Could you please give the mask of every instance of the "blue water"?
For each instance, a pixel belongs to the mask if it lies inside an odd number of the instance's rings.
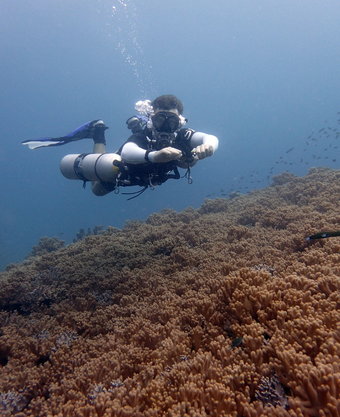
[[[288,170],[301,176],[314,166],[339,168],[340,70],[340,5],[339,0],[215,0],[211,2],[200,0],[174,0],[167,2],[156,0],[2,0],[0,7],[1,140],[0,151],[1,180],[0,219],[0,267],[22,260],[42,236],[55,236],[70,243],[80,229],[100,225],[121,227],[129,219],[144,219],[153,212],[166,208],[179,210],[189,206],[198,207],[206,198],[224,196],[233,191],[246,192],[269,185],[271,175]],[[219,136],[221,146],[213,157],[200,162],[192,171],[194,182],[189,186],[185,180],[169,182],[129,202],[125,196],[110,194],[102,198],[96,197],[79,182],[67,180],[59,173],[59,161],[65,153],[91,152],[91,142],[85,140],[74,144],[31,151],[19,144],[21,140],[45,136],[60,136],[89,120],[102,118],[110,128],[107,133],[108,151],[114,151],[129,135],[124,122],[134,113],[134,103],[138,100],[170,93],[182,98],[189,127]]]

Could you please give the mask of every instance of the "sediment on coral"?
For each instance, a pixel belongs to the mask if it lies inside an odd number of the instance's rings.
[[[206,417],[255,417],[259,416],[296,417],[331,417],[340,415],[340,339],[338,331],[340,296],[340,239],[333,238],[307,242],[305,236],[325,230],[339,230],[340,171],[315,169],[303,178],[287,175],[277,179],[266,189],[228,199],[208,200],[197,210],[191,208],[179,213],[169,210],[151,215],[146,222],[130,222],[122,230],[110,228],[99,235],[87,236],[68,247],[32,257],[0,274],[0,415],[22,417]]]

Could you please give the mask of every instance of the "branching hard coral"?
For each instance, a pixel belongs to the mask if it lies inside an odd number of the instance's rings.
[[[286,175],[269,188],[231,199],[207,200],[199,210],[188,209],[181,213],[170,210],[152,215],[146,222],[131,222],[122,230],[110,228],[101,234],[88,236],[62,250],[32,257],[22,265],[16,265],[0,275],[0,409],[2,414],[24,417],[204,417],[339,417],[340,380],[339,371],[340,342],[338,330],[340,297],[340,242],[336,239],[307,243],[305,237],[324,227],[331,231],[339,224],[340,176],[339,171],[315,170],[303,178]]]
[[[29,399],[23,393],[19,392],[11,391],[5,392],[0,392],[0,412],[2,417],[9,417],[14,415],[25,409],[25,408],[29,402]]]
[[[83,239],[88,236],[101,234],[105,233],[104,226],[97,225],[92,228],[87,228],[87,230],[86,230],[82,228],[77,232],[75,238],[73,239],[73,243]]]
[[[41,237],[37,245],[33,246],[30,256],[34,256],[41,255],[55,251],[64,247],[65,243],[65,242],[55,237]]]
[[[288,400],[283,387],[276,375],[266,376],[262,377],[258,386],[255,392],[255,399],[260,401],[266,406],[272,406],[276,407],[279,406],[284,408],[288,408]]]
[[[282,185],[286,184],[290,182],[294,182],[294,179],[295,181],[297,177],[293,174],[288,172],[284,172],[282,173],[272,177],[272,185],[276,186],[277,185]]]

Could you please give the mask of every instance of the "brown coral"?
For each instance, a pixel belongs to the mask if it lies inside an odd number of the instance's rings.
[[[21,265],[13,266],[0,276],[0,367],[0,411],[3,416],[32,417],[46,416],[63,417],[150,417],[257,416],[324,417],[340,415],[340,342],[338,333],[340,293],[340,243],[338,238],[307,243],[304,238],[315,231],[339,229],[340,172],[321,169],[301,178],[286,175],[267,189],[231,199],[208,200],[199,210],[189,209],[179,214],[170,210],[152,215],[146,222],[131,222],[122,230],[111,228],[99,236],[89,236],[67,248],[31,258]]]

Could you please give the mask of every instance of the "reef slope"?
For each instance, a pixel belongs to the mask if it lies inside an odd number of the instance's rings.
[[[35,417],[139,417],[308,416],[340,416],[340,379],[339,361],[340,241],[338,237],[306,242],[305,237],[313,233],[340,229],[340,171],[313,168],[307,176],[300,178],[285,174],[275,178],[271,187],[231,199],[207,200],[198,210],[188,209],[179,213],[168,211],[152,215],[146,222],[131,222],[122,230],[111,228],[102,235],[92,236],[49,254],[33,257],[18,265],[12,265],[0,275],[0,416]]]

